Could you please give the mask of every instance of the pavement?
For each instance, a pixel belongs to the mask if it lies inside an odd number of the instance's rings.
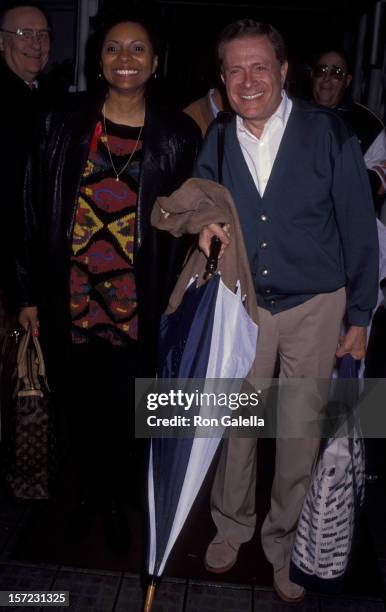
[[[300,612],[380,612],[386,610],[385,590],[386,584],[386,531],[385,527],[386,505],[386,482],[380,481],[369,485],[367,492],[370,534],[376,552],[378,566],[383,578],[384,593],[375,597],[357,597],[347,594],[336,598],[309,593],[302,604],[286,604],[278,600],[272,589],[262,588],[253,584],[233,584],[184,578],[165,577],[157,589],[152,612],[292,612],[296,610]],[[88,612],[138,612],[142,610],[144,595],[144,581],[140,575],[126,572],[83,568],[60,565],[17,561],[12,555],[20,535],[28,526],[31,513],[33,509],[29,503],[12,500],[0,492],[0,590],[62,590],[69,591],[70,607],[60,607],[55,609]],[[50,608],[29,606],[29,610],[45,610]]]

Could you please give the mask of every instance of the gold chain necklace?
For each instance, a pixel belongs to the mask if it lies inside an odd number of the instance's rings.
[[[108,153],[110,161],[111,166],[116,176],[116,182],[118,182],[120,176],[126,169],[132,160],[133,156],[136,151],[142,134],[143,126],[141,126],[135,146],[128,159],[118,173],[113,162],[110,148],[108,142],[108,136],[106,127],[105,110],[105,105],[103,105],[102,112],[103,124],[106,141],[106,146]]]

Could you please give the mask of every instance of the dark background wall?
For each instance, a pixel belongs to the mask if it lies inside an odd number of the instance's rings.
[[[213,72],[212,50],[213,42],[223,27],[230,22],[243,17],[251,17],[257,20],[270,22],[281,32],[287,43],[291,67],[289,79],[294,89],[303,88],[302,75],[303,68],[309,63],[313,54],[319,49],[330,43],[342,45],[354,56],[359,19],[362,14],[371,9],[372,3],[346,2],[311,2],[294,2],[258,2],[254,3],[216,2],[158,2],[164,13],[168,44],[168,73],[179,85],[183,95],[186,99],[194,97],[196,92],[203,93]]]
[[[166,42],[163,55],[162,71],[164,89],[170,100],[181,106],[202,95],[213,82],[217,73],[214,62],[213,45],[218,34],[225,25],[239,18],[248,17],[272,23],[283,34],[288,46],[290,65],[288,88],[292,94],[307,95],[308,70],[313,54],[321,48],[331,43],[343,46],[351,56],[354,66],[359,44],[361,52],[360,64],[357,68],[355,91],[357,99],[367,103],[371,72],[377,71],[377,111],[384,114],[383,94],[385,90],[385,80],[386,0],[377,3],[372,0],[323,0],[319,2],[311,0],[276,0],[249,2],[225,0],[106,0],[43,0],[43,4],[50,14],[53,22],[54,38],[50,63],[58,71],[62,70],[71,84],[76,86],[80,82],[75,73],[79,46],[78,38],[79,16],[81,8],[87,6],[91,16],[98,8],[140,7],[152,14],[162,37]],[[380,33],[376,63],[372,51],[374,36],[374,13],[376,5],[382,5],[382,17],[379,29]],[[362,30],[363,46],[359,43]]]

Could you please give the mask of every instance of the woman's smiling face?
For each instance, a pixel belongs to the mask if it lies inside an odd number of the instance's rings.
[[[139,23],[131,22],[122,22],[111,28],[105,38],[102,49],[101,58],[101,66],[104,77],[110,87],[123,93],[133,93],[145,89],[146,84],[157,69],[158,59],[154,52],[148,33]]]

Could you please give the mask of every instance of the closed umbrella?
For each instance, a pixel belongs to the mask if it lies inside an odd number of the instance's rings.
[[[220,274],[216,273],[204,285],[197,286],[196,280],[192,279],[177,310],[171,314],[164,316],[161,323],[159,376],[163,378],[244,379],[251,369],[255,356],[258,328],[245,309],[239,283],[233,292],[223,282]],[[148,495],[150,532],[148,558],[148,572],[152,579],[147,595],[145,606],[146,611],[151,609],[156,579],[162,574],[167,560],[203,482],[220,442],[218,430],[215,437],[196,437],[189,439],[152,439],[151,444],[148,479]],[[213,272],[214,265],[209,258],[209,264]]]

